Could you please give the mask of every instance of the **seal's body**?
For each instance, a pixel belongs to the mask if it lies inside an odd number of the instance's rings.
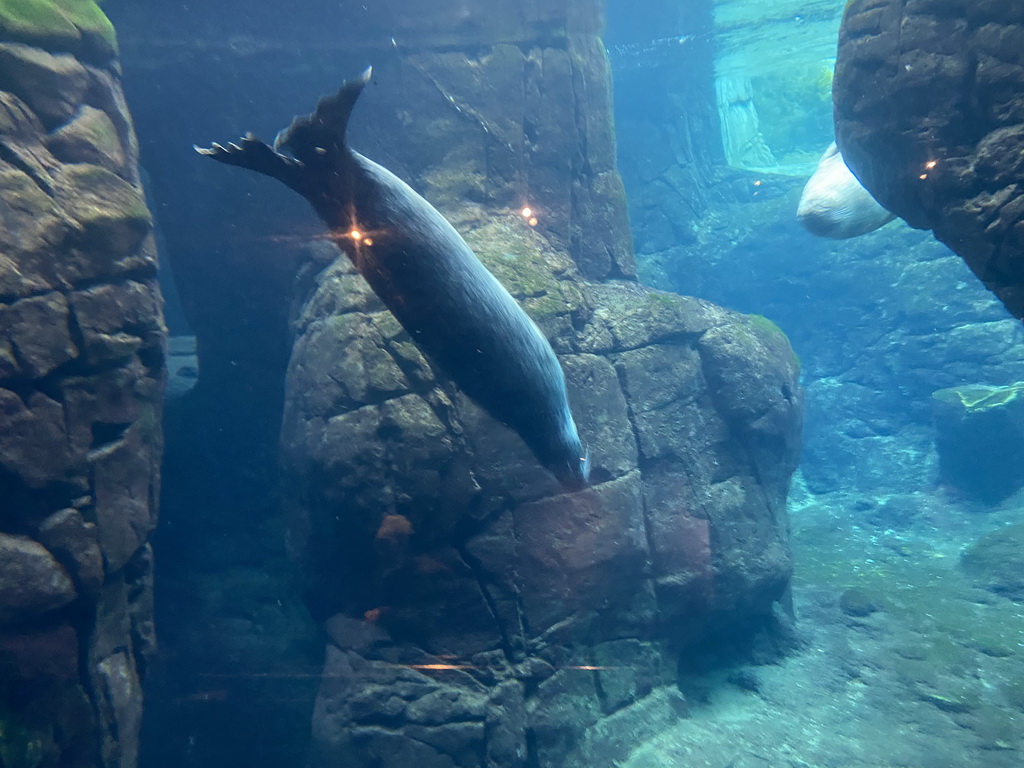
[[[859,236],[876,230],[896,217],[880,205],[860,183],[847,166],[834,141],[820,159],[816,170],[805,186],[797,210],[797,218],[807,230],[818,236],[834,239],[845,239]]]
[[[517,431],[542,464],[566,487],[577,490],[587,484],[589,463],[570,412],[563,372],[548,341],[507,291],[482,264],[452,226],[425,199],[387,169],[348,148],[345,137],[350,111],[370,76],[369,68],[361,77],[345,83],[336,95],[322,99],[313,114],[298,118],[276,138],[273,149],[249,134],[239,143],[196,150],[224,163],[245,167],[279,179],[308,199],[364,278],[428,357],[447,373],[464,392],[496,418]]]

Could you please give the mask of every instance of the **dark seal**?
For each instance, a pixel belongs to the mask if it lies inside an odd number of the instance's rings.
[[[390,171],[347,147],[346,130],[351,110],[370,77],[370,68],[359,77],[344,84],[337,94],[321,99],[314,113],[296,118],[269,146],[250,134],[236,143],[195,149],[203,155],[276,178],[306,198],[330,229],[334,239],[416,343],[472,400],[518,433],[540,461],[569,490],[587,485],[590,464],[570,412],[563,372],[548,341],[498,280],[486,269],[450,223],[420,195]]]

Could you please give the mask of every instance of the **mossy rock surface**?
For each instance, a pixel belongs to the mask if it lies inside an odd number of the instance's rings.
[[[553,315],[570,313],[579,308],[583,299],[576,282],[567,278],[575,275],[573,262],[567,255],[556,252],[539,236],[516,220],[512,223],[495,219],[466,234],[467,242],[484,264],[513,296],[520,300],[531,317],[536,320]]]
[[[1005,407],[1014,402],[1020,400],[1024,392],[1024,383],[1019,382],[1014,384],[1006,386],[969,385],[938,390],[933,393],[933,398],[943,404],[957,407],[969,413],[975,413]]]
[[[91,60],[105,60],[117,55],[116,35],[112,24],[94,0],[0,0],[0,41],[25,43],[60,52],[70,51]]]
[[[99,251],[117,257],[127,256],[135,251],[151,227],[151,217],[141,192],[107,169],[94,164],[72,164],[63,167],[58,188],[58,198],[65,210],[83,229],[82,247],[94,251]]]

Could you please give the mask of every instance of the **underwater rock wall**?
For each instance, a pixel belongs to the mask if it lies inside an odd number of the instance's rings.
[[[1024,70],[1021,66],[1021,52],[1024,48],[1024,15],[1018,3],[960,1],[913,4],[855,0],[847,5],[841,30],[834,88],[836,138],[849,166],[879,202],[915,227],[927,228],[963,258],[1013,315],[1024,319],[1024,240],[1019,214],[1024,200],[1018,183],[1024,173]]]
[[[628,2],[611,3],[607,44],[613,67],[618,167],[628,192],[627,201],[636,254],[658,253],[676,244],[693,244],[707,208],[718,165],[725,162],[715,101],[712,2],[665,3],[653,4],[647,14],[636,14]],[[674,40],[664,38],[670,32],[687,33]]]
[[[468,242],[539,323],[559,352],[577,421],[591,453],[593,488],[563,495],[515,434],[498,425],[432,371],[411,341],[345,261],[335,261],[313,278],[311,296],[298,313],[282,434],[284,496],[295,520],[291,542],[306,567],[308,599],[330,635],[326,665],[313,720],[312,762],[365,766],[580,766],[611,765],[637,743],[685,714],[685,702],[674,687],[677,658],[701,641],[732,641],[772,627],[774,605],[785,598],[791,571],[785,498],[800,451],[801,403],[797,362],[783,334],[767,320],[730,313],[707,303],[620,282],[583,282],[570,260],[512,214],[468,231]]]
[[[0,6],[0,764],[28,768],[57,766],[135,768],[142,708],[141,680],[154,645],[152,602],[152,555],[147,541],[156,519],[162,444],[160,413],[164,377],[164,330],[151,223],[139,181],[135,135],[122,93],[113,28],[93,3],[60,4],[41,1]]]

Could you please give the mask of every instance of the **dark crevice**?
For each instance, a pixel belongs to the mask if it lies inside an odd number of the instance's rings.
[[[128,270],[120,270],[113,274],[108,274],[78,281],[71,286],[71,290],[64,293],[85,291],[96,287],[121,286],[129,282],[135,282],[144,284],[157,281],[157,266],[155,262]],[[139,255],[143,251],[139,251],[131,255]]]
[[[495,600],[488,587],[488,581],[480,562],[469,553],[464,544],[459,544],[456,548],[463,560],[473,573],[495,627],[499,636],[499,643],[506,660],[510,663],[515,663],[522,660],[523,653],[521,647],[518,651],[514,648],[508,633],[508,629],[502,622]]]
[[[526,764],[526,768],[542,768],[539,757],[536,731],[531,727],[527,727],[525,736],[527,749]]]
[[[90,446],[90,451],[95,451],[112,445],[122,440],[126,431],[131,425],[132,422],[114,423],[94,422],[92,425],[92,438]]]
[[[37,173],[35,169],[21,158],[16,151],[9,146],[1,137],[0,139],[0,160],[4,161],[25,174],[49,197],[53,197],[53,188],[49,181]]]

